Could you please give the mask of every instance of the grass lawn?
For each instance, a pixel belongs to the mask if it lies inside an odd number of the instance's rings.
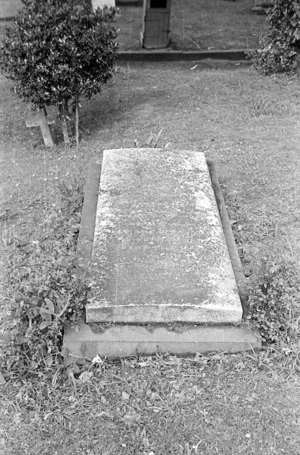
[[[234,2],[222,0],[172,0],[170,22],[170,47],[174,49],[198,49],[202,50],[213,49],[251,49],[257,47],[259,38],[267,29],[266,16],[253,14],[251,10],[254,4],[254,0],[241,0]],[[140,34],[142,30],[143,12],[142,7],[126,6],[120,6],[120,16],[117,22],[117,27],[120,28],[119,41],[121,49],[140,49]]]
[[[13,96],[5,79],[0,80],[2,97],[1,126],[3,209],[15,214],[14,220],[25,213],[26,207],[32,212],[38,206],[37,216],[45,217],[42,208],[55,203],[58,195],[55,183],[61,179],[68,179],[75,175],[84,182],[89,159],[105,148],[132,147],[136,138],[141,145],[152,132],[157,133],[163,128],[159,145],[187,149],[204,151],[208,157],[216,161],[232,221],[239,221],[233,224],[244,261],[253,263],[257,257],[270,249],[280,249],[297,258],[299,253],[299,231],[300,227],[298,197],[299,168],[298,131],[299,102],[298,79],[285,77],[269,78],[262,77],[247,67],[219,65],[217,69],[200,63],[193,69],[194,63],[147,64],[119,66],[113,82],[106,86],[101,95],[93,99],[88,105],[84,101],[81,116],[83,139],[79,148],[66,149],[61,145],[52,150],[41,148],[40,132],[25,127],[25,120],[31,109]]]
[[[267,29],[266,16],[253,14],[251,10],[254,4],[254,0],[239,0],[235,2],[222,0],[172,0],[170,22],[170,48],[175,49],[198,49],[202,50],[213,49],[251,49],[257,47],[259,38]],[[143,12],[143,7],[121,6],[116,28],[120,29],[118,39],[121,50],[140,49],[140,34],[142,30]],[[21,0],[0,0],[0,19],[13,16],[16,10],[22,6]]]
[[[185,63],[163,64],[119,65],[113,81],[89,103],[83,102],[81,117],[82,140],[79,147],[66,148],[61,144],[50,150],[43,147],[39,131],[25,128],[25,120],[31,110],[12,95],[8,81],[1,77],[0,145],[1,177],[1,261],[2,283],[6,283],[6,259],[9,254],[17,257],[19,249],[32,243],[50,228],[46,219],[60,202],[59,182],[85,182],[89,159],[107,148],[132,147],[136,139],[142,145],[152,132],[157,134],[162,128],[159,145],[175,149],[200,150],[216,162],[226,202],[245,269],[250,281],[257,274],[260,258],[272,252],[278,257],[300,258],[299,164],[299,80],[295,77],[261,77],[249,67],[234,64]],[[173,357],[137,359],[116,363],[106,362],[98,368],[91,368],[86,382],[64,376],[52,377],[52,385],[43,377],[21,378],[1,386],[0,452],[6,455],[115,454],[264,454],[300,454],[299,360],[289,361],[291,349],[280,355],[269,350],[260,354],[218,355],[182,360]],[[2,320],[9,309],[9,290],[2,286]]]
[[[17,398],[13,404],[7,396],[2,402],[2,436],[2,453],[6,455],[65,455],[144,454],[221,455],[252,454],[275,455],[280,454],[299,455],[300,437],[300,384],[299,377],[286,378],[267,356],[260,357],[241,355],[216,355],[193,360],[182,360],[175,357],[138,359],[124,361],[120,364],[104,364],[90,372],[90,379],[85,382],[76,380],[76,388],[69,379],[55,387],[48,386],[39,381],[30,388],[15,383]],[[33,400],[33,386],[38,396]]]

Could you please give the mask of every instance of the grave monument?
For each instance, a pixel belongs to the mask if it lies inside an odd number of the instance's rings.
[[[104,151],[102,155],[92,163],[87,183],[78,248],[79,260],[93,282],[86,311],[86,319],[79,332],[72,330],[65,335],[64,344],[74,355],[92,357],[96,355],[114,357],[137,354],[153,354],[157,352],[169,352],[182,355],[191,353],[222,350],[232,352],[260,347],[260,340],[242,320],[242,307],[231,259],[225,238],[205,155],[199,152],[161,149],[117,149]]]

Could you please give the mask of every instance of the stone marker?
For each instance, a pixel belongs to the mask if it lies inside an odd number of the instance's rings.
[[[242,308],[204,153],[161,149],[118,149],[104,151],[102,160],[96,160],[91,166],[87,185],[78,245],[78,252],[93,282],[89,303],[86,308],[86,322],[79,332],[70,331],[65,335],[64,344],[74,355],[90,357],[97,354],[112,357],[141,353],[170,352],[178,355],[219,350],[231,352],[247,349],[255,349],[261,346],[260,340],[242,321]]]
[[[54,124],[55,120],[47,118],[43,109],[41,109],[34,115],[28,120],[26,120],[26,126],[29,127],[40,127],[42,134],[45,146],[48,147],[53,147],[54,145],[49,127],[50,124]]]

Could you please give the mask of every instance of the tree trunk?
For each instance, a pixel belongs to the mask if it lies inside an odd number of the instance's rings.
[[[60,106],[60,111],[62,126],[63,131],[64,143],[68,145],[70,144],[69,134],[68,131],[67,120],[68,108],[68,104],[67,100],[64,100],[64,101],[61,107]]]
[[[79,96],[77,92],[75,95],[75,132],[76,144],[79,145]]]
[[[70,141],[68,132],[67,121],[65,117],[62,117],[62,127],[63,131],[64,143],[68,145],[69,143],[70,145]]]

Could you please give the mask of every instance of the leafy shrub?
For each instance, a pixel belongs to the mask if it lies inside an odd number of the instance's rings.
[[[76,326],[82,318],[87,299],[89,284],[84,274],[77,266],[76,249],[83,198],[82,185],[75,181],[68,184],[64,183],[60,185],[62,201],[60,210],[53,210],[45,221],[42,235],[26,244],[16,242],[10,258],[10,282],[13,298],[12,318],[13,322],[10,333],[11,340],[6,349],[6,366],[8,371],[17,374],[41,371],[61,363],[61,353],[63,333],[67,325]]]
[[[294,263],[286,262],[282,261],[278,263],[265,259],[263,263],[260,277],[254,287],[250,292],[248,304],[250,309],[249,313],[249,317],[254,325],[259,331],[265,343],[285,342],[289,343],[299,338],[300,320],[300,284],[298,271]]]
[[[22,99],[30,102],[36,107],[54,106],[58,108],[61,115],[65,142],[69,141],[66,119],[69,119],[69,105],[72,104],[76,115],[76,138],[78,142],[79,96],[84,95],[89,99],[95,94],[99,93],[102,86],[113,76],[113,67],[117,54],[118,46],[115,41],[116,31],[112,25],[116,12],[116,8],[92,10],[91,0],[22,0],[25,6],[17,15],[15,21],[15,27],[6,29],[6,36],[0,48],[0,67],[6,76],[15,82],[14,90]]]
[[[267,19],[269,23],[269,31],[267,35],[260,40],[260,49],[254,51],[249,53],[251,59],[255,68],[265,74],[294,71],[297,65],[297,53],[300,48],[300,0],[276,0],[273,8],[269,10]]]

